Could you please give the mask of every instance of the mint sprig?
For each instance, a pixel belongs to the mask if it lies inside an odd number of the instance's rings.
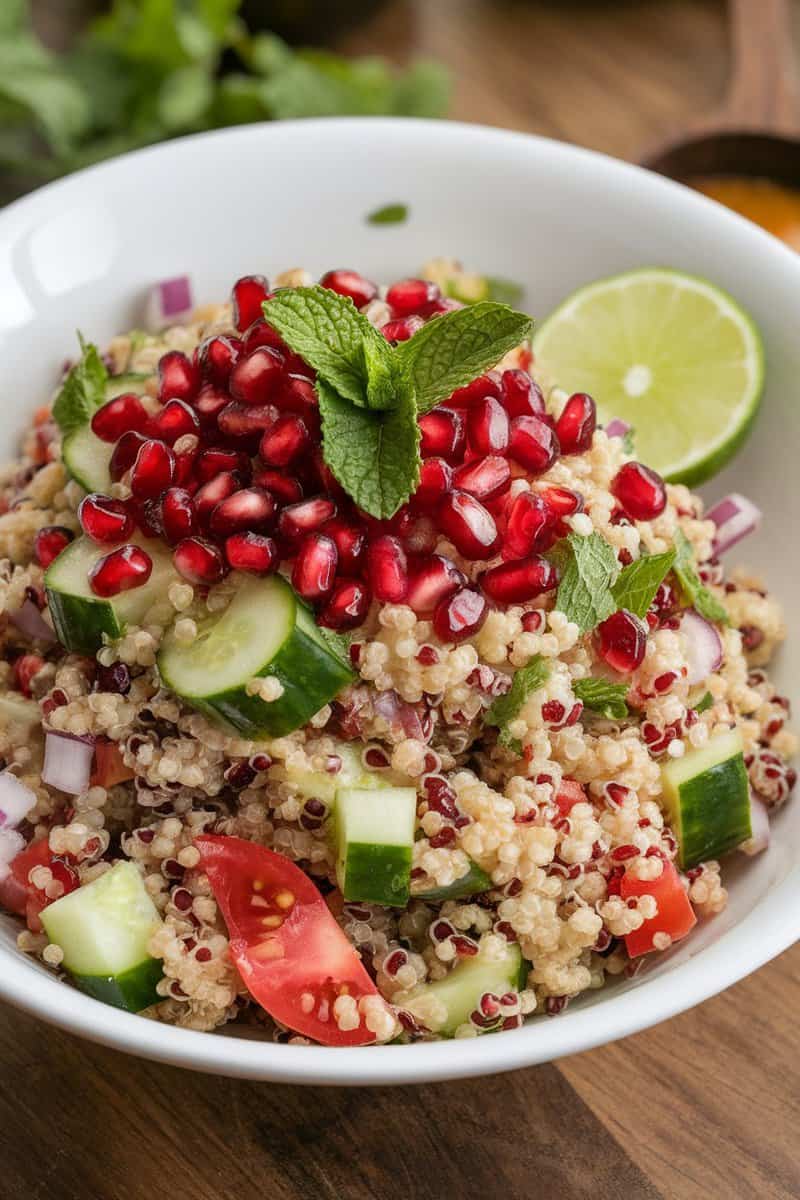
[[[611,720],[622,720],[628,716],[628,707],[626,701],[629,685],[622,683],[614,683],[598,677],[587,677],[572,682],[573,694],[588,708]]]
[[[683,599],[687,606],[694,607],[698,613],[707,620],[716,623],[729,624],[728,612],[721,603],[702,583],[696,570],[693,547],[682,530],[678,530],[675,543],[676,553],[674,572],[680,586]]]
[[[613,549],[596,531],[586,537],[572,533],[556,545],[548,555],[560,570],[561,576],[555,606],[584,633],[590,632],[618,608],[612,589],[619,573],[619,566]]]
[[[85,343],[80,333],[81,357],[71,368],[53,405],[53,416],[63,436],[88,423],[105,401],[105,389],[109,374],[94,344]]]
[[[541,656],[537,655],[524,667],[518,670],[514,675],[511,688],[508,693],[495,699],[485,714],[486,722],[499,727],[499,740],[502,745],[516,753],[521,753],[522,747],[520,741],[508,732],[508,725],[516,719],[527,700],[546,683],[550,673],[549,663]]]
[[[640,618],[644,618],[651,605],[661,583],[673,566],[677,551],[673,548],[666,552],[658,555],[646,555],[631,563],[623,569],[612,589],[613,596],[618,608],[624,608]]]

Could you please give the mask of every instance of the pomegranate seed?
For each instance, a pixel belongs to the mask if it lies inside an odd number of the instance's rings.
[[[436,510],[439,528],[465,558],[473,560],[484,560],[492,557],[496,551],[498,540],[497,528],[493,517],[481,503],[465,491],[456,490],[447,495]]]
[[[273,426],[267,430],[261,440],[259,453],[264,462],[272,466],[285,467],[296,459],[306,447],[310,440],[308,430],[302,418],[292,413],[286,413],[279,417]]]
[[[318,403],[314,386],[311,380],[302,375],[296,374],[285,374],[281,380],[278,388],[272,398],[277,407],[283,411],[293,412],[302,417],[311,428],[318,428]]]
[[[612,481],[610,487],[612,494],[617,498],[628,517],[634,520],[648,521],[654,519],[662,513],[666,505],[667,496],[664,482],[660,476],[649,468],[637,462],[629,462],[622,467]]]
[[[411,501],[412,506],[419,511],[425,511],[436,504],[450,489],[452,484],[452,467],[441,457],[431,457],[423,460],[420,471],[420,481]]]
[[[226,387],[233,367],[236,363],[243,349],[243,342],[238,338],[221,335],[216,335],[205,340],[198,349],[198,358],[203,377],[217,387]]]
[[[369,543],[367,554],[368,572],[373,594],[379,601],[391,603],[400,603],[404,600],[408,590],[408,574],[406,554],[398,538],[387,534],[378,537]]]
[[[244,342],[243,353],[248,354],[262,346],[267,346],[280,351],[288,350],[284,342],[276,330],[261,317],[254,321],[247,330],[244,336]]]
[[[438,406],[420,417],[418,422],[421,432],[420,452],[423,458],[438,456],[451,463],[462,460],[465,444],[465,436],[464,421],[461,413],[443,406]]]
[[[200,385],[200,375],[197,366],[182,352],[175,350],[162,355],[158,365],[158,397],[162,404],[171,399],[190,401],[196,396]]]
[[[572,515],[583,510],[584,502],[582,495],[570,489],[559,487],[549,487],[543,489],[540,494],[554,518],[561,518]]]
[[[410,575],[406,601],[418,617],[427,618],[431,616],[439,603],[468,582],[464,575],[451,560],[443,556],[434,554],[422,562]]]
[[[95,680],[96,691],[122,695],[127,695],[131,686],[131,675],[128,666],[121,662],[116,662],[108,666],[98,665]]]
[[[225,543],[225,552],[228,563],[232,569],[260,576],[264,576],[274,571],[278,564],[278,549],[272,538],[252,532],[240,532],[228,537]]]
[[[132,498],[128,501],[128,505],[140,529],[146,537],[160,538],[164,536],[164,532],[161,505],[161,497],[148,500],[137,501]]]
[[[456,470],[453,479],[453,485],[482,501],[494,499],[506,490],[510,482],[511,470],[507,460],[495,454],[465,464]]]
[[[125,545],[113,551],[96,562],[89,573],[89,581],[92,592],[96,595],[106,598],[137,587],[147,582],[152,570],[152,559],[142,548],[132,545]]]
[[[158,439],[172,446],[181,436],[198,433],[200,423],[197,415],[184,401],[173,399],[168,401],[160,411],[151,418],[148,425],[147,432],[150,437]]]
[[[129,469],[135,461],[140,448],[145,444],[147,439],[137,432],[131,431],[121,436],[112,453],[109,464],[110,478],[117,483]]]
[[[269,295],[269,286],[266,278],[261,275],[249,275],[241,278],[233,285],[231,300],[233,308],[233,318],[236,328],[241,332],[248,329],[255,321],[262,317],[262,305]]]
[[[479,377],[467,385],[455,391],[448,400],[448,406],[457,407],[469,407],[488,397],[499,399],[503,395],[500,372],[491,371]]]
[[[78,517],[83,530],[91,540],[99,544],[116,543],[128,539],[134,528],[134,521],[126,506],[122,501],[94,493],[85,497],[81,502],[78,509]]]
[[[299,595],[308,600],[320,600],[327,596],[333,585],[337,564],[337,551],[335,542],[329,537],[318,532],[313,532],[304,535],[297,552],[291,576],[292,584]]]
[[[438,637],[444,642],[460,642],[478,632],[485,620],[488,610],[486,599],[481,593],[471,587],[463,587],[452,595],[442,600],[436,608],[433,618],[433,626]]]
[[[510,417],[536,416],[543,417],[547,413],[543,395],[538,385],[525,371],[518,369],[503,371],[502,380],[502,403]]]
[[[173,552],[173,562],[178,572],[189,582],[195,585],[211,585],[222,579],[225,573],[225,565],[220,549],[202,538],[191,536],[180,542]]]
[[[329,599],[317,618],[320,625],[339,630],[352,629],[363,623],[369,608],[370,598],[367,588],[361,581],[352,579],[343,579],[337,582]]]
[[[160,441],[148,439],[139,448],[136,459],[131,468],[130,485],[133,496],[137,499],[149,499],[161,495],[172,482],[175,466],[175,457],[171,449]]]
[[[453,298],[447,297],[441,297],[423,306],[419,313],[426,319],[465,307],[463,303]]]
[[[426,644],[422,646],[415,657],[420,664],[426,667],[436,665],[440,662],[439,652],[432,646]]]
[[[231,472],[236,471],[243,474],[249,469],[250,457],[241,451],[216,447],[211,447],[201,451],[196,461],[195,468],[196,478],[202,483],[208,482],[223,472]]]
[[[479,582],[490,598],[499,604],[507,605],[527,601],[554,589],[558,583],[558,576],[555,567],[547,560],[538,556],[532,556],[523,560],[506,562],[487,571],[481,576]]]
[[[351,270],[340,269],[327,272],[320,280],[320,285],[352,300],[356,307],[361,309],[378,295],[378,289],[376,285],[356,272]]]
[[[381,332],[389,342],[400,342],[408,340],[423,327],[424,322],[420,317],[410,316],[388,322],[381,327]]]
[[[125,433],[132,430],[141,433],[148,424],[149,416],[139,396],[132,393],[125,393],[108,401],[95,412],[91,420],[91,428],[97,437],[108,443],[114,443]]]
[[[217,421],[220,432],[230,438],[246,438],[255,440],[274,424],[279,415],[277,408],[269,404],[252,406],[236,402],[227,404],[219,414]]]
[[[438,299],[441,293],[438,285],[427,280],[410,278],[400,281],[392,285],[387,291],[386,300],[396,317],[403,317],[417,313],[429,303]]]
[[[281,511],[279,519],[279,532],[290,540],[296,539],[304,534],[315,531],[336,515],[336,505],[334,501],[325,496],[318,496],[286,507]]]
[[[73,532],[65,527],[59,526],[45,526],[37,531],[34,541],[34,555],[39,567],[46,568],[74,538]]]
[[[333,539],[337,547],[339,569],[342,573],[349,574],[359,571],[363,562],[367,543],[365,530],[360,526],[340,517],[334,517],[322,526],[322,532]]]
[[[281,504],[291,505],[301,500],[303,495],[303,487],[296,478],[284,475],[281,471],[267,468],[256,472],[253,478],[253,484],[271,492]]]
[[[238,491],[222,500],[212,511],[209,524],[212,533],[224,536],[245,530],[263,532],[271,525],[274,516],[276,505],[270,493],[257,488],[250,488]]]
[[[598,628],[598,649],[601,656],[613,669],[621,673],[633,672],[642,662],[645,655],[647,640],[647,625],[628,610],[621,609],[605,620]]]
[[[161,506],[161,517],[165,536],[171,545],[176,545],[182,540],[195,532],[196,526],[195,507],[190,493],[182,488],[174,487],[167,490],[163,498]]]
[[[503,556],[511,559],[520,558],[530,554],[544,542],[551,518],[550,511],[540,496],[532,492],[524,492],[516,496],[509,506],[503,546]]]
[[[279,352],[269,347],[260,347],[249,354],[239,358],[230,375],[229,386],[232,396],[246,404],[255,406],[264,404],[270,397],[281,377],[284,367],[284,358]]]
[[[556,430],[562,454],[574,454],[586,451],[591,445],[597,422],[596,404],[590,395],[578,392],[569,397],[556,424]]]
[[[45,665],[45,661],[41,656],[33,654],[23,654],[15,661],[13,670],[16,688],[29,698],[32,696],[32,681],[34,677]]]
[[[509,416],[498,399],[491,397],[485,397],[467,410],[467,435],[470,448],[475,453],[481,455],[503,454],[507,449],[509,442]]]
[[[240,477],[234,472],[224,471],[198,489],[194,497],[194,504],[198,519],[202,522],[207,521],[218,504],[238,490],[241,485]]]
[[[204,385],[200,390],[194,403],[194,407],[203,426],[212,426],[221,412],[230,404],[230,397],[228,392],[210,383]]]
[[[559,446],[555,431],[543,420],[537,416],[519,416],[511,420],[509,446],[509,454],[518,463],[532,473],[538,474],[547,471],[553,464],[558,456]]]

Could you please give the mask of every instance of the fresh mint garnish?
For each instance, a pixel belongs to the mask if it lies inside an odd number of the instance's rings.
[[[710,692],[706,691],[696,704],[689,706],[693,707],[695,712],[699,714],[705,712],[713,706],[714,702],[714,698]]]
[[[349,650],[352,639],[352,635],[334,630],[322,625],[317,625],[317,631],[318,635],[331,651],[350,666]]]
[[[629,689],[627,684],[611,682],[601,678],[587,677],[572,682],[573,694],[588,708],[611,720],[622,720],[628,716],[628,708],[626,698]]]
[[[614,612],[618,606],[611,591],[620,571],[614,550],[596,531],[587,537],[571,534],[556,545],[548,555],[560,570],[561,577],[556,600],[556,608],[567,616],[568,620],[577,624],[582,633],[589,632]]]
[[[635,454],[635,440],[636,432],[634,427],[630,427],[623,436],[622,441],[623,449],[626,454]]]
[[[468,307],[448,313],[429,322],[410,339],[397,347],[396,352],[408,366],[415,387],[418,412],[424,413],[495,365],[509,352],[530,336],[532,329],[531,318],[506,306],[489,301],[482,301]]]
[[[392,203],[378,208],[369,213],[366,218],[367,223],[374,225],[386,225],[403,223],[408,219],[409,213],[409,209],[407,205],[402,203]]]
[[[524,293],[524,287],[517,282],[509,279],[498,277],[486,277],[487,295],[488,300],[509,305],[516,305],[522,300]]]
[[[549,662],[538,655],[533,657],[529,663],[515,673],[509,692],[497,698],[485,713],[485,721],[499,728],[499,740],[501,744],[516,753],[521,753],[522,749],[520,741],[508,732],[508,725],[516,719],[527,700],[546,683],[550,673]]]
[[[627,610],[643,619],[651,605],[661,583],[673,566],[676,556],[676,549],[671,549],[667,552],[657,555],[644,556],[624,568],[612,589],[613,596],[618,608]]]
[[[678,530],[675,543],[676,557],[673,569],[680,585],[683,598],[687,606],[694,607],[699,614],[709,621],[724,624],[730,623],[727,611],[721,603],[702,583],[696,570],[693,547],[682,530]]]
[[[105,386],[108,379],[108,373],[96,347],[90,343],[85,343],[80,335],[81,357],[70,370],[55,401],[52,414],[63,436],[88,423],[94,414],[105,402]]]

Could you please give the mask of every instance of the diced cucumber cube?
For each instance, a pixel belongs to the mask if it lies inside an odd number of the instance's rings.
[[[715,735],[704,747],[686,752],[683,757],[669,760],[661,768],[663,794],[669,819],[678,841],[680,866],[686,870],[701,862],[720,857],[751,837],[749,781],[744,761],[741,736],[736,729]]]
[[[414,788],[390,787],[378,789],[341,788],[336,792],[335,815],[338,853],[337,880],[345,899],[395,906],[404,906],[409,900],[410,875],[416,818],[417,795]]]
[[[462,959],[444,979],[431,983],[421,984],[406,995],[395,996],[395,1002],[423,1023],[429,1009],[430,997],[434,997],[446,1009],[444,1023],[434,1031],[446,1036],[453,1036],[458,1027],[468,1022],[472,1012],[476,1010],[482,996],[487,993],[500,997],[510,990],[521,990],[525,985],[528,968],[516,943],[507,943],[507,947],[499,959],[488,959],[485,951],[471,958]]]
[[[471,861],[466,873],[448,885],[418,890],[415,888],[412,893],[412,898],[430,901],[442,901],[480,894],[492,888],[492,882],[489,876],[475,863]]]

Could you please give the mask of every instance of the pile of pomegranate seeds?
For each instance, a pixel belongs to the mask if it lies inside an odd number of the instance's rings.
[[[418,490],[391,520],[380,521],[358,510],[334,479],[323,459],[314,372],[263,319],[261,305],[270,295],[268,280],[255,274],[236,281],[231,295],[238,336],[212,335],[190,356],[170,350],[157,367],[160,410],[151,417],[138,397],[127,393],[108,402],[93,416],[93,432],[112,445],[111,478],[129,477],[132,496],[126,503],[93,494],[81,504],[80,523],[92,541],[110,545],[129,540],[136,528],[167,543],[179,574],[198,587],[215,584],[231,569],[263,577],[286,563],[296,592],[315,607],[319,623],[341,631],[361,625],[372,601],[409,604],[419,617],[432,620],[439,638],[457,643],[478,631],[490,608],[528,602],[558,587],[557,571],[542,555],[568,530],[563,521],[584,506],[580,494],[555,486],[510,497],[513,478],[542,476],[560,456],[588,449],[597,423],[594,401],[582,393],[570,397],[556,423],[548,416],[541,391],[525,370],[489,371],[420,417],[422,466]],[[442,297],[436,283],[406,278],[389,288],[386,298],[390,316],[382,331],[390,341],[404,340],[436,315],[458,305]],[[666,499],[663,481],[640,464],[629,464],[617,474],[612,488],[622,510],[632,519],[647,519],[662,511]],[[149,574],[146,552],[127,546],[100,559],[91,582],[96,593],[109,596],[140,584]],[[321,283],[364,309],[379,295],[376,285],[352,270],[330,270]],[[470,563],[503,559],[471,585],[456,562],[432,552],[438,532]],[[62,530],[41,535],[42,560],[64,538]]]

